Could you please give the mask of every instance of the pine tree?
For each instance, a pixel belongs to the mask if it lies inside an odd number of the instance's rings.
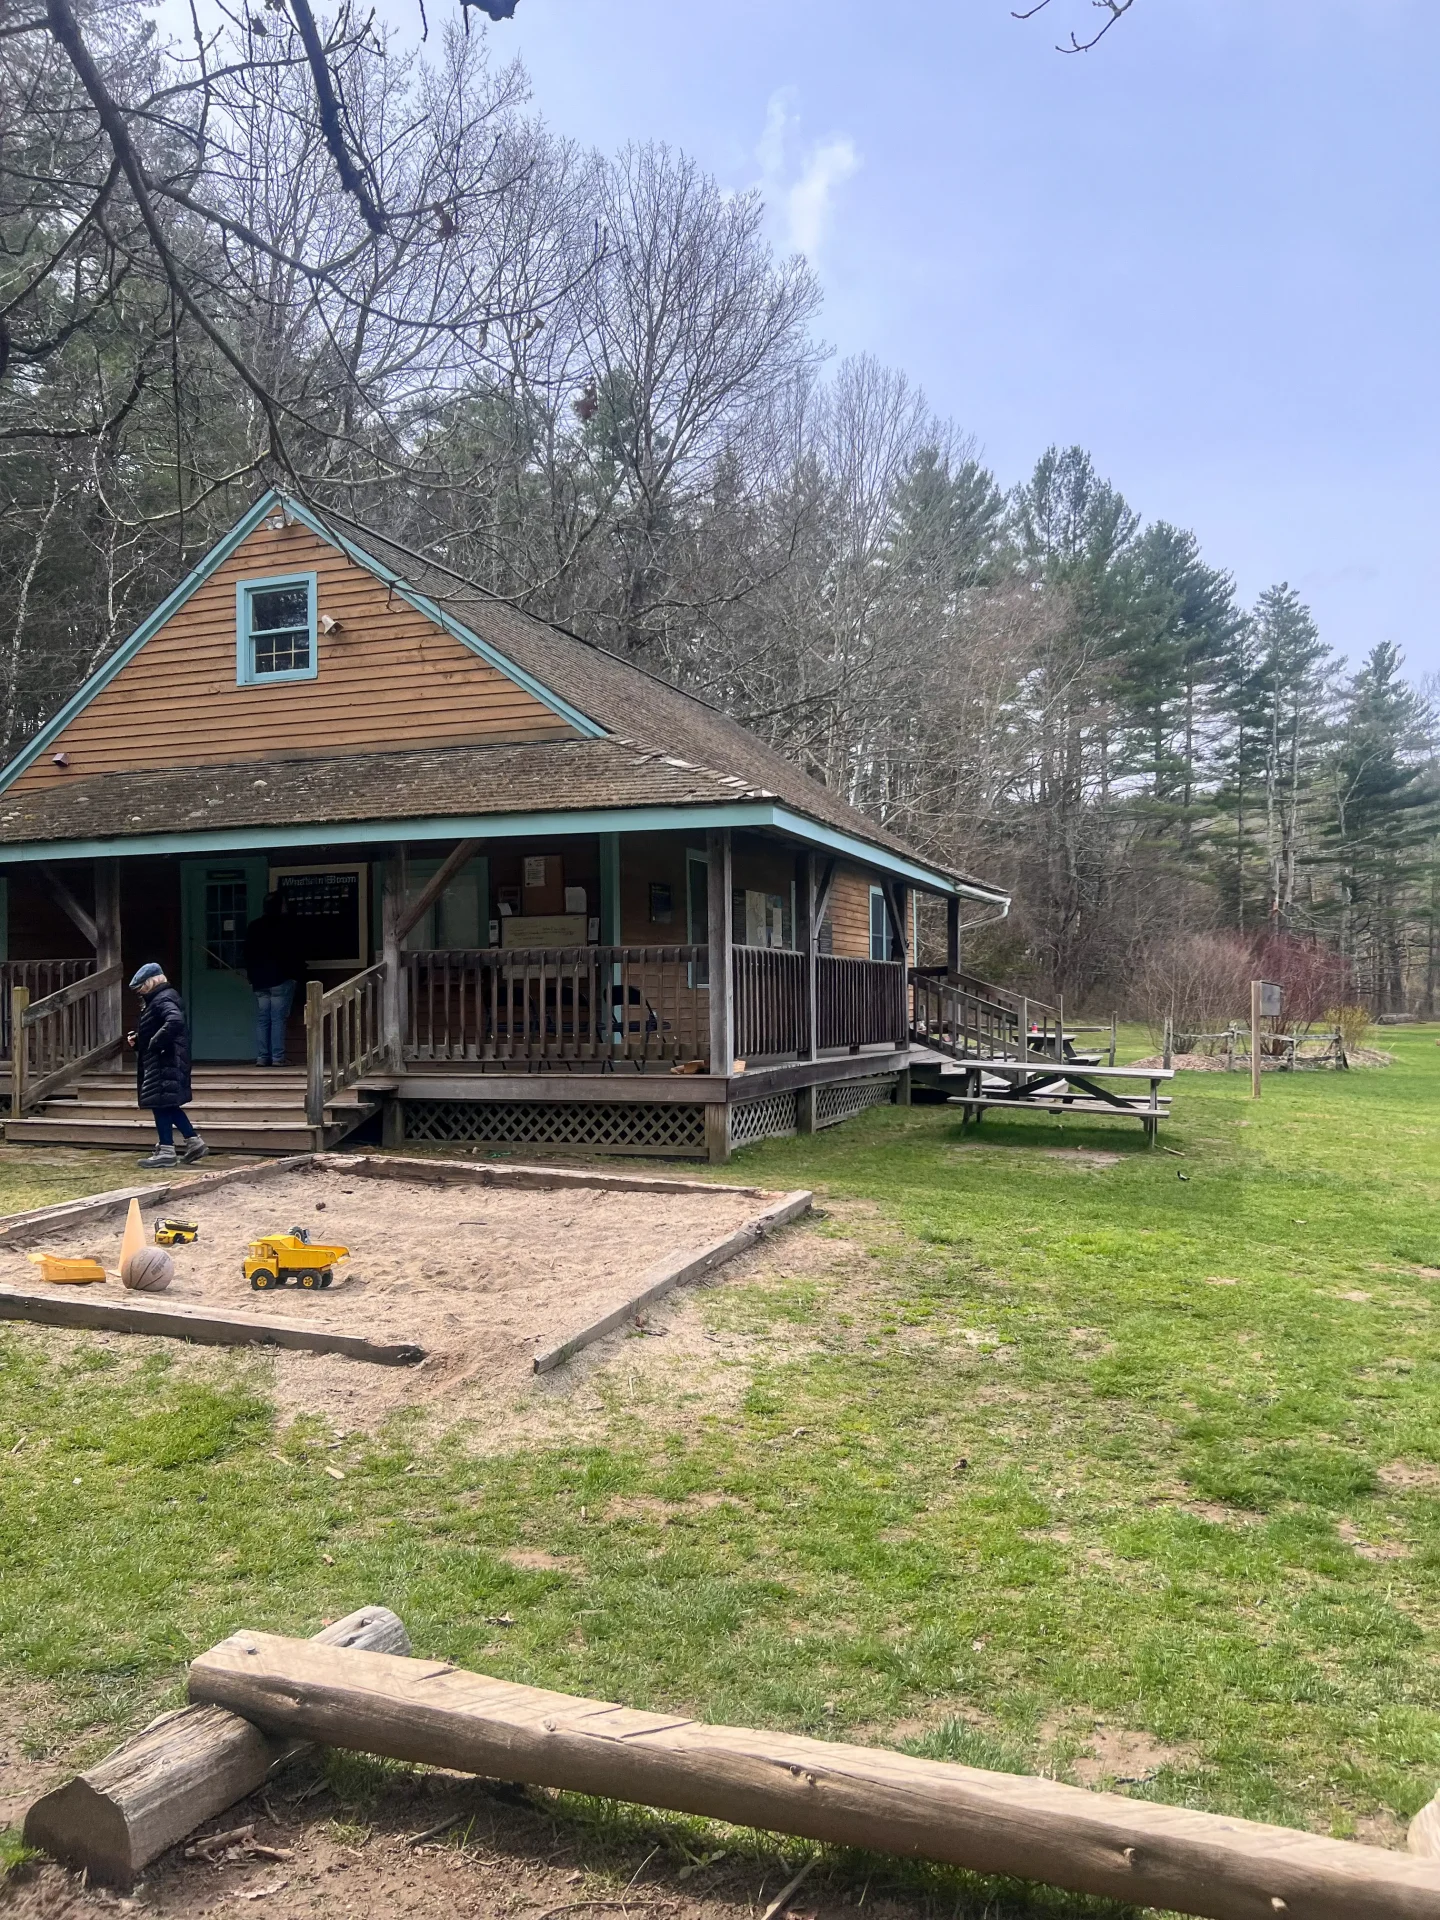
[[[1342,953],[1353,962],[1379,1013],[1403,1009],[1406,950],[1406,892],[1425,873],[1429,840],[1436,830],[1440,801],[1424,758],[1426,703],[1401,677],[1402,656],[1391,642],[1378,643],[1345,690],[1342,721],[1327,780],[1326,812],[1320,827],[1321,857],[1334,875],[1339,940]]]
[[[1147,781],[1149,809],[1162,831],[1177,826],[1180,853],[1188,856],[1201,797],[1205,695],[1219,674],[1226,648],[1240,625],[1232,577],[1203,563],[1195,535],[1159,521],[1147,527],[1127,557],[1120,583],[1128,601],[1124,622],[1116,642],[1116,690],[1127,732],[1126,768]]]

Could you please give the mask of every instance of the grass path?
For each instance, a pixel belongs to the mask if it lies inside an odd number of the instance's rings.
[[[767,1264],[692,1301],[741,1384],[723,1404],[687,1399],[683,1368],[613,1366],[593,1383],[607,1407],[601,1444],[551,1439],[503,1456],[406,1420],[339,1442],[305,1421],[277,1429],[262,1362],[227,1354],[172,1360],[24,1330],[0,1332],[0,1666],[31,1702],[31,1751],[100,1748],[178,1686],[186,1655],[242,1624],[301,1632],[368,1599],[395,1605],[422,1648],[524,1680],[722,1719],[892,1742],[946,1758],[1123,1782],[1136,1794],[1400,1843],[1403,1822],[1440,1785],[1440,1055],[1435,1028],[1387,1035],[1399,1059],[1389,1071],[1268,1077],[1258,1106],[1243,1075],[1187,1076],[1163,1140],[1181,1155],[1145,1152],[1138,1131],[993,1117],[966,1143],[946,1108],[882,1109],[811,1141],[767,1143],[736,1162],[746,1178],[817,1188],[836,1259]],[[0,1156],[0,1209],[34,1203],[43,1159]]]

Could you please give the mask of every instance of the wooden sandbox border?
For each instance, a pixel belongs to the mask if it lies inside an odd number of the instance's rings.
[[[409,1156],[347,1155],[321,1152],[255,1162],[178,1181],[112,1191],[0,1218],[0,1246],[18,1245],[73,1223],[89,1222],[127,1208],[133,1198],[145,1205],[194,1199],[221,1184],[310,1168],[365,1178],[407,1179],[451,1186],[504,1187],[535,1191],[584,1188],[662,1196],[671,1193],[765,1197],[765,1189],[712,1182],[538,1166],[449,1161]],[[176,1338],[210,1345],[265,1345],[332,1354],[385,1365],[415,1365],[427,1358],[426,1349],[413,1343],[384,1343],[287,1319],[269,1319],[177,1304],[153,1307],[57,1288],[39,1290],[0,1287],[0,1318],[56,1327]],[[786,1194],[730,1234],[694,1252],[673,1256],[645,1273],[635,1295],[532,1359],[535,1374],[551,1372],[584,1348],[630,1321],[645,1307],[680,1285],[710,1272],[811,1207],[814,1198],[808,1190]]]

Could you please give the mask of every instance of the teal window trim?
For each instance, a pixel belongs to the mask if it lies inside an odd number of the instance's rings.
[[[314,571],[302,571],[283,575],[242,579],[236,586],[237,657],[237,684],[241,686],[267,686],[315,679],[318,675],[318,651],[317,576]],[[305,667],[259,673],[255,667],[254,633],[251,622],[253,596],[259,592],[304,586],[307,596],[308,663]]]

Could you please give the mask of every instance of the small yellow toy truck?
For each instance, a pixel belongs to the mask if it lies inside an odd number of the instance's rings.
[[[104,1283],[106,1276],[104,1265],[97,1256],[59,1256],[46,1252],[30,1252],[25,1257],[40,1268],[43,1280],[52,1284],[83,1284]]]
[[[333,1266],[350,1255],[345,1246],[311,1244],[306,1229],[296,1228],[292,1232],[268,1234],[252,1242],[242,1267],[254,1290],[265,1290],[295,1282],[303,1289],[329,1288],[333,1283]]]
[[[154,1236],[155,1244],[165,1247],[195,1243],[200,1228],[196,1222],[170,1218],[157,1220]]]

